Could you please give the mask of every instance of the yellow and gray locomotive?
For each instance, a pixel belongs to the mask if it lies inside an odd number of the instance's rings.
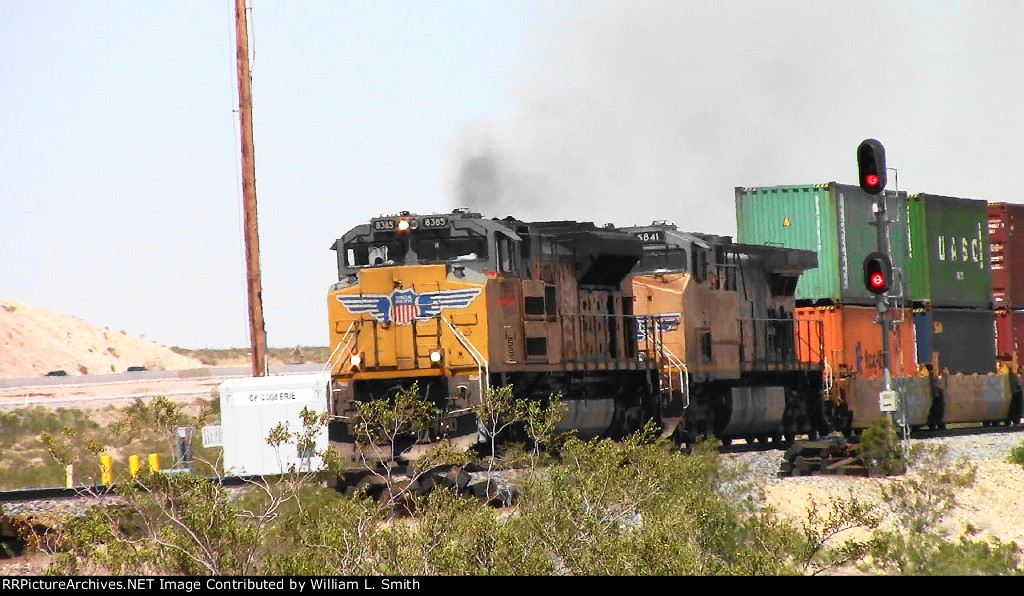
[[[487,397],[488,388],[511,385],[517,396],[543,400],[559,392],[568,408],[564,424],[586,436],[619,436],[631,431],[659,413],[659,363],[651,345],[638,347],[630,271],[643,254],[643,244],[632,234],[579,222],[523,222],[512,218],[487,219],[462,209],[448,214],[418,215],[404,212],[357,226],[335,242],[339,276],[328,295],[332,356],[331,443],[353,459],[363,450],[353,435],[359,403],[389,399],[416,383],[422,399],[431,401],[441,412],[430,430],[430,440],[446,437],[465,448],[478,439],[478,424],[472,408]],[[410,434],[402,446],[405,457],[415,458],[420,448]]]

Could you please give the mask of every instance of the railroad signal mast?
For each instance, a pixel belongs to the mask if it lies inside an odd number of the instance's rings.
[[[868,255],[863,262],[865,288],[876,296],[879,323],[882,327],[882,338],[884,377],[884,390],[879,394],[880,409],[890,415],[897,409],[895,395],[892,389],[891,356],[889,340],[891,325],[889,319],[885,295],[892,287],[892,266],[888,241],[885,199],[883,192],[887,182],[887,175],[885,151],[883,146],[877,139],[866,139],[857,147],[858,179],[860,187],[867,193],[877,197],[874,208],[878,250]]]

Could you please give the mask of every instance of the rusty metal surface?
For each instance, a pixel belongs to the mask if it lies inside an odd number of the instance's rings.
[[[883,377],[882,336],[881,327],[876,322],[878,315],[875,307],[845,305],[824,307],[801,307],[796,309],[796,320],[819,320],[823,322],[823,342],[827,363],[837,375],[856,375],[877,378]],[[890,339],[893,375],[900,376],[917,372],[917,364],[914,337],[913,314],[911,309],[890,309],[890,321],[895,322],[893,335]],[[807,359],[802,349],[800,358]]]
[[[1020,353],[1024,350],[1024,311],[996,311],[995,316],[996,321],[997,351],[999,355],[1011,359],[1016,354],[1018,363],[1024,354]]]
[[[1002,419],[1008,416],[1011,397],[1009,375],[950,375],[943,379],[945,394],[945,419],[946,423],[973,422],[981,422]]]
[[[878,396],[883,388],[883,380],[879,378],[869,379],[857,377],[847,381],[845,394],[848,406],[853,413],[852,428],[866,428],[881,415]],[[894,378],[894,388],[900,391],[901,399],[906,408],[908,424],[912,426],[922,426],[926,424],[932,404],[932,398],[927,378],[921,377]]]

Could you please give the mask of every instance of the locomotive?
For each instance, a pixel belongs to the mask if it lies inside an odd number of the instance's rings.
[[[817,255],[812,251],[736,243],[726,236],[680,232],[674,224],[656,222],[649,226],[622,228],[643,243],[643,255],[631,273],[640,342],[663,354],[662,388],[673,395],[663,421],[673,431],[678,442],[690,443],[698,436],[714,435],[727,445],[737,436],[749,441],[792,440],[797,433],[812,436],[831,431],[832,404],[825,399],[822,383],[824,364],[821,321],[795,319],[795,288],[802,272],[817,267]]]
[[[643,255],[642,244],[633,234],[573,221],[525,222],[511,218],[488,219],[464,209],[444,214],[419,215],[406,212],[373,219],[349,231],[331,247],[337,254],[339,280],[328,293],[332,356],[329,362],[332,378],[329,435],[332,446],[351,458],[380,455],[380,446],[362,445],[354,439],[358,404],[391,397],[416,385],[420,395],[441,411],[426,437],[406,436],[398,447],[409,460],[420,456],[428,441],[447,438],[460,447],[467,448],[480,438],[473,407],[487,398],[489,388],[511,385],[517,397],[543,400],[560,393],[567,410],[563,424],[585,436],[621,436],[641,427],[650,417],[659,417],[661,359],[651,345],[638,343],[629,272]]]
[[[407,212],[375,218],[352,229],[335,242],[339,277],[328,293],[332,356],[329,436],[332,446],[351,458],[382,456],[381,447],[356,442],[356,415],[361,403],[387,399],[414,386],[440,412],[425,437],[409,433],[399,446],[404,458],[416,459],[433,439],[447,438],[464,449],[482,439],[473,407],[487,399],[489,387],[512,386],[515,396],[543,402],[559,393],[567,411],[562,426],[584,436],[621,437],[655,418],[666,435],[684,443],[712,434],[727,442],[734,437],[766,440],[828,431],[829,410],[822,391],[821,325],[794,319],[794,291],[801,272],[816,266],[815,252],[733,243],[729,237],[687,233],[663,223],[641,228],[618,228],[573,221],[526,222],[512,218],[490,219],[461,208],[450,213],[422,215]]]

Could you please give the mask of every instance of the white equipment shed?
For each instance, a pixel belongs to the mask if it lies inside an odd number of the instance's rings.
[[[240,476],[281,474],[292,469],[299,471],[318,471],[324,466],[321,458],[309,452],[300,453],[297,442],[293,440],[276,447],[267,442],[269,434],[279,423],[284,424],[290,433],[303,433],[301,412],[305,408],[320,414],[326,412],[330,391],[330,375],[326,373],[229,379],[219,385],[224,463],[224,474]],[[314,452],[324,452],[328,446],[327,429],[323,426],[315,436]]]

